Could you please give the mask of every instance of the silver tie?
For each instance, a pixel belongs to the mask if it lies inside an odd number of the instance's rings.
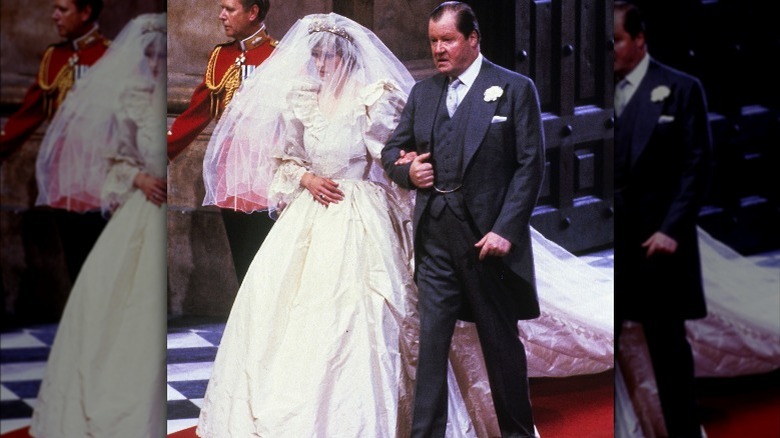
[[[625,108],[627,102],[628,86],[630,83],[624,78],[617,84],[615,88],[614,101],[614,108],[616,116],[619,117]]]
[[[459,102],[458,94],[457,89],[462,83],[459,79],[456,78],[449,84],[447,93],[446,102],[447,107],[450,118],[453,116],[458,106]]]

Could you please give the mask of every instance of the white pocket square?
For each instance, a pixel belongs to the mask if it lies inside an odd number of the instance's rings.
[[[658,122],[659,124],[664,123],[669,123],[674,121],[674,116],[666,115],[661,115],[658,120]]]
[[[494,123],[498,123],[503,122],[507,120],[507,117],[503,116],[493,116],[492,121],[491,119],[491,124]]]

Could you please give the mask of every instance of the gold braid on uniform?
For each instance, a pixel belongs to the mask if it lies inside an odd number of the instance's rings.
[[[219,119],[224,109],[230,101],[241,83],[241,70],[238,65],[232,64],[226,71],[218,85],[214,83],[216,63],[221,47],[218,46],[212,53],[207,67],[206,80],[206,85],[209,89],[211,93],[211,97],[210,114],[215,120]]]
[[[50,120],[53,115],[55,110],[62,102],[65,98],[68,92],[72,87],[74,83],[74,73],[75,69],[74,62],[69,62],[58,72],[53,81],[47,83],[49,67],[50,62],[54,49],[51,45],[44,54],[38,74],[38,84],[44,93],[44,97],[43,101],[44,111]]]

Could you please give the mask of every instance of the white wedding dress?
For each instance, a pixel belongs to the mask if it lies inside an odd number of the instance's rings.
[[[165,129],[164,120],[157,111],[150,111],[150,94],[144,91],[132,91],[122,96],[123,110],[116,117],[115,134],[121,136],[118,152],[111,156],[111,166],[102,190],[103,203],[118,206],[83,265],[70,294],[51,350],[32,419],[30,434],[37,437],[164,437],[165,354],[164,337],[166,323],[166,215],[164,206],[158,207],[147,201],[143,193],[133,187],[133,178],[141,170],[158,177],[164,177],[167,168],[163,141]]]
[[[371,175],[382,175],[377,163],[382,146],[394,127],[404,101],[402,93],[390,83],[379,83],[366,87],[346,108],[328,119],[318,107],[316,87],[304,85],[293,93],[287,133],[287,148],[270,191],[287,204],[251,264],[235,300],[217,354],[197,428],[198,436],[329,437],[391,437],[408,435],[417,328],[416,297],[412,275],[410,204],[401,192]],[[337,181],[345,199],[325,207],[314,200],[309,192],[300,188],[299,179],[306,170]],[[450,419],[454,436],[476,436],[456,387],[452,389],[453,400]],[[356,125],[363,136],[345,140],[343,127]]]

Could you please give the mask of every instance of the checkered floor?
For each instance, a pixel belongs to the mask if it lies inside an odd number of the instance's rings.
[[[46,361],[57,330],[57,324],[31,326],[27,328],[5,331],[0,336],[0,384],[0,434],[29,425],[41,381],[44,375]]]
[[[167,341],[167,430],[169,434],[196,425],[202,401],[225,324],[224,320],[214,321],[203,319],[185,318],[169,322]]]

